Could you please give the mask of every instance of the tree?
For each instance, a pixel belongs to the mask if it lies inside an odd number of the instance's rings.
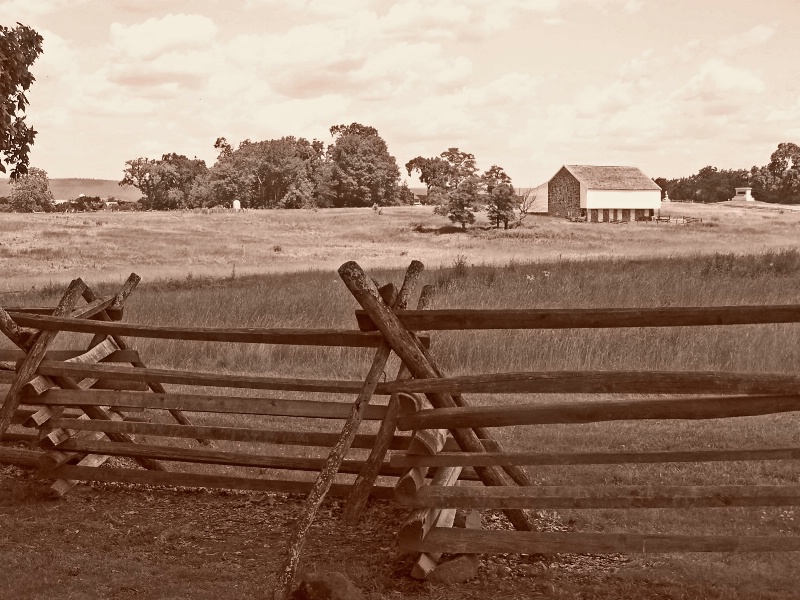
[[[446,216],[453,222],[461,225],[463,231],[466,229],[466,225],[474,223],[475,219],[473,212],[470,209],[474,206],[475,200],[479,195],[482,183],[480,177],[473,176],[461,181],[458,186],[448,191],[442,204],[437,205],[434,210],[435,214]]]
[[[519,212],[518,221],[521,224],[529,214],[532,214],[534,206],[541,188],[540,187],[532,188],[527,189],[524,193],[521,193],[517,198],[518,208]]]
[[[51,212],[55,207],[53,194],[50,189],[48,174],[43,169],[32,167],[24,175],[19,175],[11,181],[11,188],[10,203],[12,211],[29,213],[42,211]]]
[[[43,38],[34,30],[18,23],[16,28],[10,29],[0,25],[0,150],[4,156],[0,163],[0,172],[6,173],[6,165],[14,165],[11,175],[12,180],[28,172],[29,161],[28,155],[37,132],[26,125],[23,113],[29,103],[25,94],[35,79],[30,72],[30,67],[42,51]]]
[[[146,158],[138,158],[126,161],[123,179],[119,182],[119,186],[134,186],[142,192],[143,197],[140,203],[145,209],[163,209],[167,204],[167,180],[159,165],[159,161]]]
[[[770,158],[770,162],[765,166],[757,170],[753,174],[755,192],[760,200],[785,204],[800,204],[800,147],[793,143],[780,143]]]
[[[500,222],[504,223],[504,229],[508,229],[509,221],[514,219],[514,207],[516,199],[516,194],[510,177],[500,166],[494,165],[480,177],[486,189],[488,204],[488,218],[499,230]]]
[[[127,161],[123,179],[119,182],[120,186],[133,185],[143,193],[144,197],[140,202],[145,209],[166,210],[191,207],[194,196],[196,180],[206,177],[207,169],[204,161],[197,159],[190,159],[183,155],[170,153],[163,155],[159,161],[145,158],[139,158]]]
[[[317,140],[309,141],[304,138],[288,136],[279,139],[254,142],[245,139],[235,151],[224,138],[219,138],[214,146],[221,151],[215,165],[210,169],[206,184],[209,205],[220,204],[229,204],[236,198],[247,208],[298,208],[325,204],[321,173],[324,161],[324,144]]]
[[[404,164],[409,176],[415,171],[419,171],[419,180],[426,185],[427,191],[427,203],[436,203],[431,201],[438,195],[446,193],[449,185],[449,176],[451,168],[449,163],[441,157],[426,158],[419,156]]]
[[[426,184],[428,192],[427,204],[440,204],[449,202],[447,197],[450,192],[456,190],[462,182],[469,178],[477,175],[477,168],[474,155],[461,151],[457,148],[451,147],[437,157],[426,158],[419,156],[407,162],[405,166],[409,175],[414,171],[420,171],[420,181]],[[477,195],[472,201],[477,201]]]
[[[333,193],[333,205],[338,207],[351,206],[370,206],[376,204],[381,206],[397,204],[400,179],[400,172],[395,159],[389,152],[386,143],[380,136],[375,128],[355,123],[349,125],[335,125],[330,128],[331,135],[335,138],[334,143],[328,147],[327,156],[332,165],[330,186]]]

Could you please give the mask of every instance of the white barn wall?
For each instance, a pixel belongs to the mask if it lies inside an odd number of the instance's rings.
[[[661,194],[659,190],[605,190],[589,189],[584,192],[585,187],[581,184],[581,208],[590,209],[659,209],[661,205]]]

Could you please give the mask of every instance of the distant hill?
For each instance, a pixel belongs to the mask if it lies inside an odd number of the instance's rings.
[[[51,178],[49,184],[56,200],[72,200],[83,194],[87,196],[105,198],[113,196],[120,200],[137,201],[142,195],[138,189],[130,186],[120,187],[117,181],[113,180],[78,178]],[[10,192],[10,184],[8,179],[0,180],[0,196],[8,196]]]

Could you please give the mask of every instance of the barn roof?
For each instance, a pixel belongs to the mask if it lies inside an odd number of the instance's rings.
[[[566,169],[577,179],[590,189],[611,190],[660,190],[661,188],[638,168],[627,166],[602,166],[580,165],[565,165]]]

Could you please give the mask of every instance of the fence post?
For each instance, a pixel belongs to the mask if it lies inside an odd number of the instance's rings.
[[[379,329],[388,343],[416,378],[438,378],[438,374],[424,355],[412,334],[404,328],[392,311],[382,303],[373,283],[356,262],[350,261],[340,267],[339,273],[345,284]],[[470,429],[455,429],[452,434],[463,451],[482,452],[484,448],[474,431]],[[490,486],[503,486],[508,485],[501,469],[494,467],[483,467],[476,470],[484,484]],[[509,509],[504,512],[517,530],[529,531],[533,528],[528,516],[523,510]],[[457,406],[449,394],[430,393],[425,395],[434,408],[448,408]]]

